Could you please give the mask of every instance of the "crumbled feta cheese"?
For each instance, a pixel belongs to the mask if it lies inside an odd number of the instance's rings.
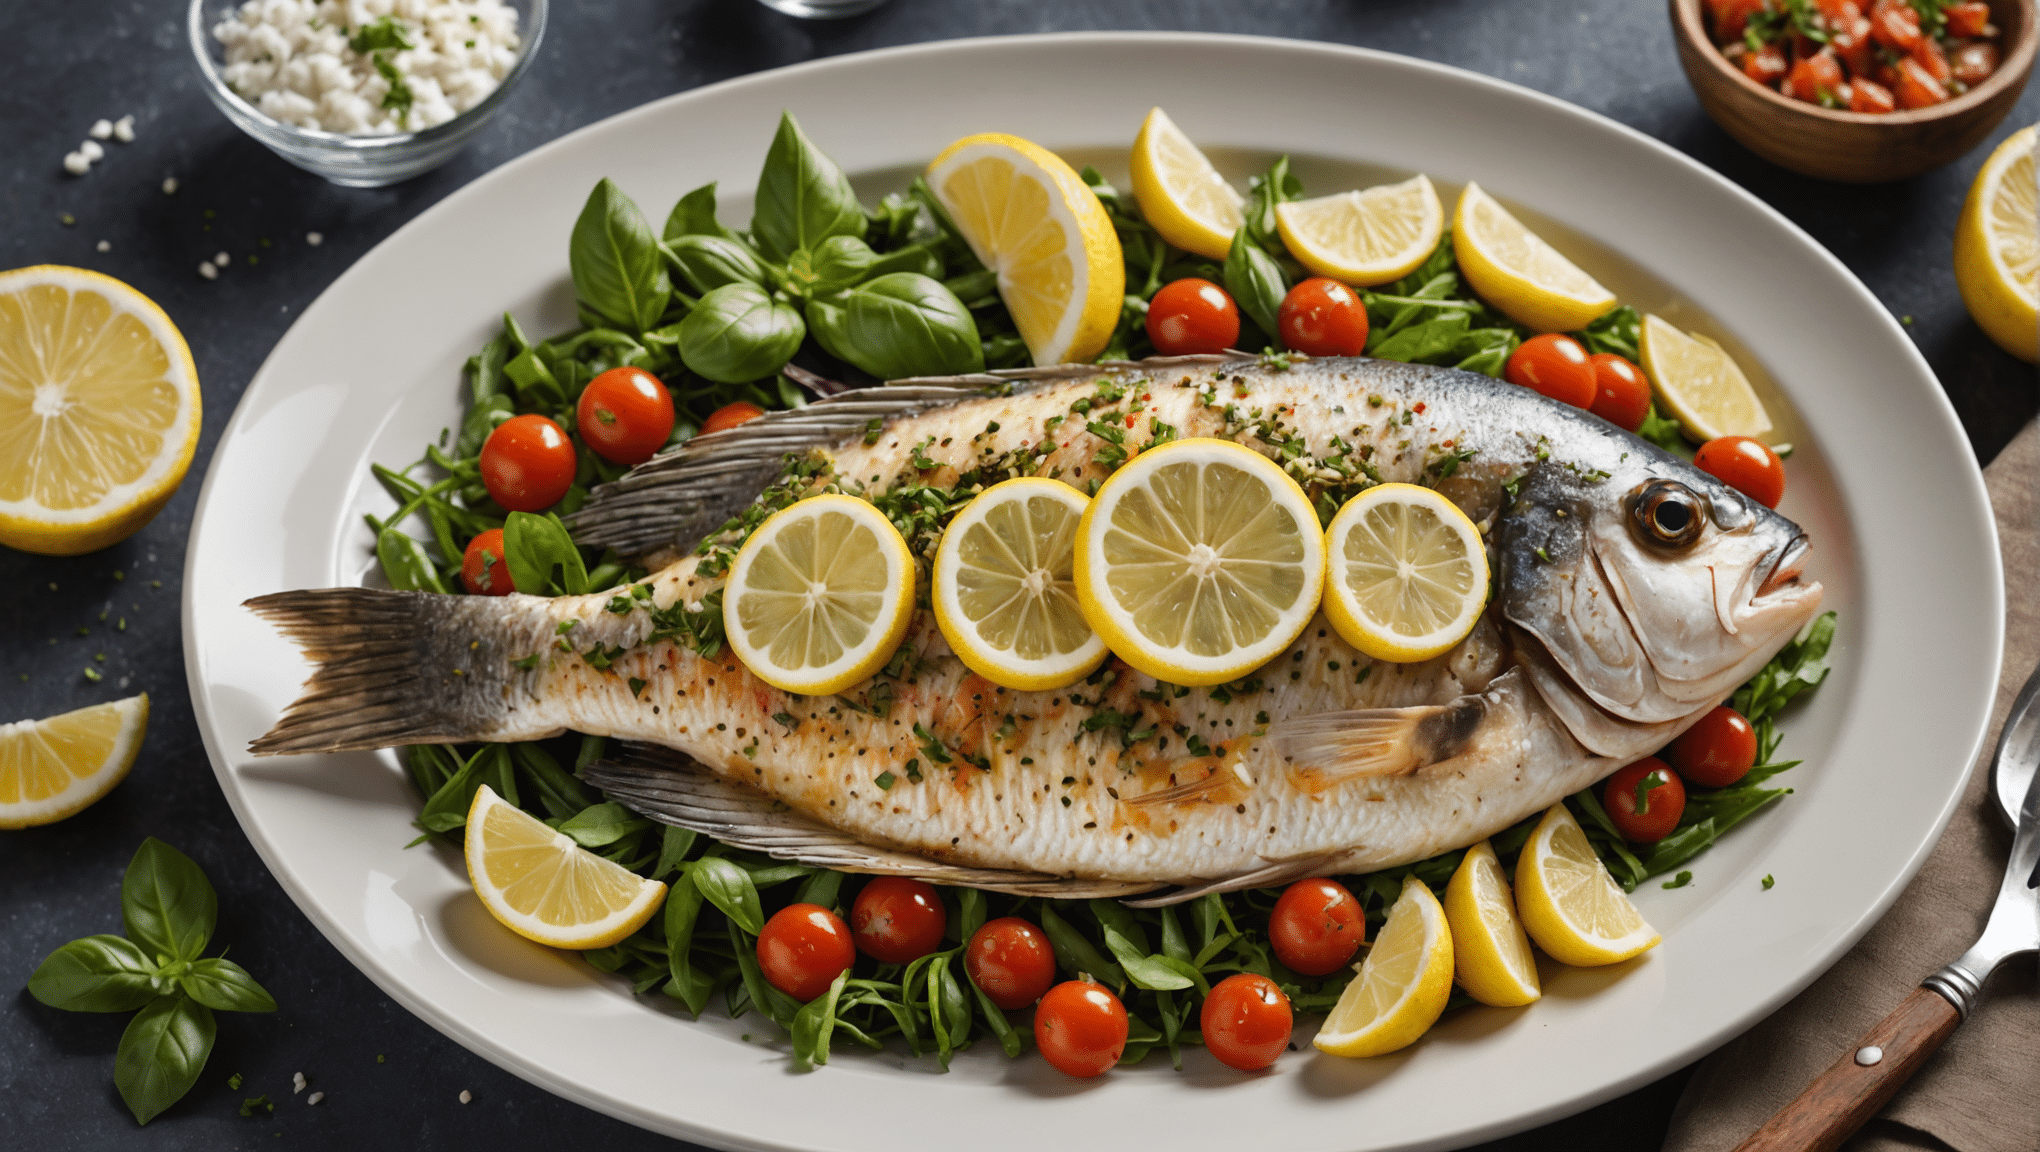
[[[204,278],[210,280],[217,280],[219,273],[218,267],[210,261],[202,261],[198,268],[199,274]]]
[[[317,1105],[321,1103],[325,1096],[324,1091],[313,1091],[307,1099],[308,1105]]]
[[[90,162],[96,162],[104,157],[104,147],[95,140],[89,139],[82,143],[78,151]]]
[[[112,125],[112,137],[121,143],[131,143],[135,139],[134,122],[134,116],[130,114],[122,117]]]
[[[323,235],[319,232],[314,231],[306,233],[305,240],[308,246],[317,247],[323,243]]]
[[[213,257],[213,261],[218,267],[223,268],[229,265],[230,261],[230,255],[225,251],[220,251]]]
[[[472,1096],[470,1092],[464,1089],[460,1093],[458,1098],[460,1103],[467,1104],[471,1102]]]
[[[65,155],[62,162],[63,168],[69,173],[75,175],[84,175],[89,169],[92,161],[81,152],[74,151]]]
[[[96,251],[103,253],[110,252],[112,247],[109,241],[103,239],[96,244]]]
[[[165,178],[162,184],[162,190],[165,195],[170,195],[175,194],[178,188],[178,180],[173,176]]]
[[[297,1094],[303,1092],[306,1086],[306,1078],[301,1071],[293,1074],[293,1094]]]
[[[102,141],[112,137],[114,129],[112,123],[103,118],[94,122],[88,131],[88,135],[93,139]]]
[[[353,135],[384,135],[431,128],[473,108],[498,87],[518,58],[518,12],[502,0],[247,0],[216,24],[212,33],[225,48],[222,75],[233,90],[272,118],[301,127]],[[377,29],[381,46],[369,37]]]

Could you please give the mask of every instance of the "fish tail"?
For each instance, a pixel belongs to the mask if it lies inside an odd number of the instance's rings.
[[[498,726],[507,706],[509,681],[519,673],[507,649],[514,630],[504,628],[504,599],[351,588],[280,592],[248,600],[245,606],[273,622],[317,664],[303,691],[271,730],[249,744],[258,756],[343,751],[476,739]]]

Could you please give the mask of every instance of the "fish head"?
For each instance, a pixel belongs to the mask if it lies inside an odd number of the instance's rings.
[[[1613,473],[1549,458],[1527,472],[1496,519],[1497,603],[1503,618],[1542,649],[1573,689],[1618,721],[1651,726],[1693,716],[1725,699],[1813,618],[1821,602],[1822,586],[1801,578],[1811,542],[1796,524],[1671,454],[1631,444]]]

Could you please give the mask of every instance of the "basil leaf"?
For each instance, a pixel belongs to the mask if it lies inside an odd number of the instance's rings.
[[[464,460],[477,455],[488,436],[496,427],[516,414],[514,400],[508,395],[494,394],[472,406],[463,421],[456,445],[457,455]]]
[[[1005,1054],[1009,1058],[1017,1058],[1023,1050],[1022,1036],[1011,1024],[1004,1011],[995,1004],[984,990],[970,976],[966,964],[966,977],[977,999],[980,1010]]]
[[[706,293],[679,326],[679,350],[682,361],[697,374],[720,383],[745,383],[774,374],[797,351],[807,331],[798,311],[751,284],[729,284]]]
[[[1236,229],[1224,266],[1225,287],[1239,305],[1277,348],[1286,347],[1281,340],[1277,322],[1280,308],[1288,287],[1280,264],[1250,238],[1248,228]]]
[[[764,919],[762,901],[749,873],[732,861],[719,856],[707,856],[693,863],[689,872],[695,885],[706,899],[729,917],[733,924],[754,936],[763,930]]]
[[[1277,204],[1296,200],[1302,196],[1303,189],[1300,180],[1289,172],[1289,158],[1285,155],[1276,160],[1265,174],[1250,179],[1250,192],[1243,210],[1244,225],[1254,243],[1264,249],[1274,249],[1281,245],[1278,223],[1274,209]]]
[[[1072,975],[1084,973],[1103,983],[1122,987],[1127,980],[1118,965],[1109,960],[1048,905],[1044,904],[1040,912],[1043,930],[1048,935],[1059,965]]]
[[[809,903],[833,910],[838,906],[844,874],[830,869],[822,869],[815,872],[804,881],[795,898],[795,903]]]
[[[651,822],[640,817],[618,802],[606,802],[591,806],[561,823],[557,830],[573,839],[583,847],[592,849],[607,846],[633,833],[649,827]]]
[[[566,389],[553,373],[536,348],[526,348],[505,365],[505,374],[515,386],[519,398],[529,407],[559,407],[565,405]],[[606,321],[606,317],[597,317]]]
[[[682,236],[705,235],[735,241],[740,239],[737,233],[719,223],[716,217],[716,182],[711,182],[684,195],[675,205],[664,224],[663,237],[669,244]]]
[[[116,1054],[115,1082],[122,1098],[142,1125],[179,1100],[192,1087],[208,1058],[217,1032],[211,1009],[184,994],[161,996],[140,1010],[125,1029]]]
[[[795,1013],[790,1030],[792,1038],[794,1060],[803,1068],[827,1064],[831,1038],[836,1021],[836,1010],[844,987],[851,974],[851,968],[845,968],[834,980],[826,993],[803,1006]]]
[[[944,268],[941,258],[930,244],[914,244],[879,256],[866,271],[868,278],[899,272],[912,272],[941,280]]]
[[[501,393],[503,389],[503,365],[517,352],[507,334],[499,334],[484,346],[467,364],[473,402],[478,405]]]
[[[1159,909],[1162,922],[1162,936],[1161,955],[1190,964],[1192,955],[1185,937],[1175,908],[1170,905]]]
[[[217,918],[217,895],[201,869],[189,857],[154,837],[144,839],[125,874],[122,889],[122,912],[127,937],[151,958],[169,961],[195,959],[201,954],[214,929]]]
[[[743,283],[764,287],[767,283],[766,267],[747,247],[736,241],[712,235],[685,235],[667,242],[664,254],[686,283],[697,293],[706,293],[728,284]]]
[[[744,990],[754,1006],[783,1027],[790,1028],[801,1004],[765,981],[756,956],[755,940],[748,936],[739,928],[732,926],[729,934],[731,946],[737,962]]]
[[[668,825],[663,829],[660,853],[650,878],[657,880],[676,870],[684,870],[686,857],[696,841],[697,832]],[[695,898],[698,904],[698,892]]]
[[[272,1012],[278,1010],[275,1001],[248,972],[235,962],[222,958],[206,958],[193,961],[189,973],[179,979],[178,984],[190,998],[207,1007],[217,1010],[244,1012]]]
[[[392,526],[385,528],[378,534],[376,552],[386,577],[395,590],[447,593],[435,566],[417,539]]]
[[[68,1011],[107,1012],[132,1011],[148,1003],[163,993],[163,986],[154,976],[158,964],[134,943],[118,935],[101,934],[74,940],[51,953],[30,977],[27,991],[43,1004]]]
[[[877,277],[835,296],[811,300],[807,312],[814,334],[827,352],[883,380],[929,375],[954,375],[982,371],[984,360],[975,320],[957,297],[940,282],[920,274],[903,272]]]
[[[514,511],[508,514],[503,531],[505,558],[515,587],[519,591],[535,595],[579,595],[587,590],[587,573],[579,549],[556,515],[549,513],[543,515]]]
[[[784,263],[796,250],[813,249],[833,235],[863,236],[866,228],[865,215],[843,170],[808,139],[790,113],[784,113],[763,165],[757,190],[752,232],[765,258]]]
[[[804,249],[793,254],[788,261],[789,280],[805,295],[827,295],[846,289],[870,277],[872,268],[878,261],[877,255],[859,236],[831,236],[811,250]]]
[[[942,1033],[951,1049],[961,1047],[969,1038],[973,1013],[968,1000],[956,979],[952,953],[940,955],[930,967],[929,976],[934,1003],[940,1006]]]
[[[604,177],[594,188],[572,230],[569,253],[570,271],[579,301],[611,323],[605,325],[636,333],[654,327],[665,310],[671,291],[671,283],[656,239],[638,207],[610,180]]]

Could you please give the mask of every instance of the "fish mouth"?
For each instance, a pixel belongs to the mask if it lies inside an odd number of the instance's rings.
[[[1756,591],[1754,599],[1759,599],[1797,584],[1810,551],[1810,539],[1805,532],[1799,532],[1777,551],[1769,573]]]

